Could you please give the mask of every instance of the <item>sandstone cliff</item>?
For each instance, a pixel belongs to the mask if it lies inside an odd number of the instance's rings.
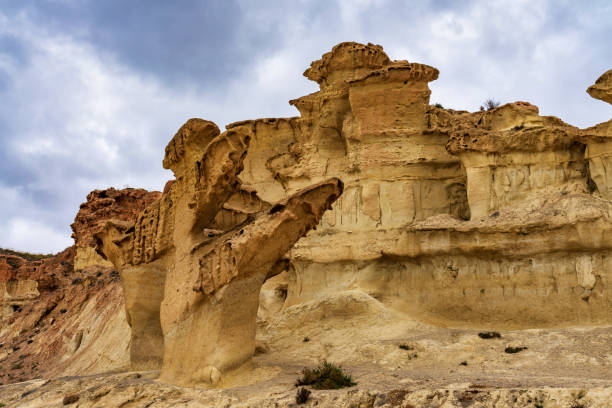
[[[0,388],[0,402],[17,406],[60,406],[66,398],[83,406],[282,406],[294,404],[296,371],[326,359],[348,367],[359,385],[346,391],[315,391],[312,406],[479,406],[606,407],[612,397],[612,296],[610,286],[612,191],[612,120],[582,130],[553,117],[540,115],[537,107],[526,102],[509,103],[487,111],[467,112],[431,106],[428,83],[438,78],[438,69],[418,63],[390,60],[380,45],[341,43],[312,64],[303,75],[319,84],[321,90],[289,102],[299,110],[299,117],[249,120],[230,124],[223,133],[211,122],[193,119],[180,128],[166,148],[164,167],[173,169],[177,180],[168,184],[163,195],[135,195],[123,218],[105,210],[91,210],[91,221],[78,223],[87,234],[86,253],[93,254],[92,243],[121,270],[126,306],[115,275],[101,275],[98,293],[113,292],[95,304],[108,309],[104,334],[96,335],[100,345],[121,339],[119,350],[102,368],[64,357],[65,365],[49,364],[49,370],[25,371],[18,379],[59,376],[58,366],[75,375],[121,368],[158,369],[167,348],[163,372],[152,371],[33,381]],[[248,252],[255,259],[276,259],[289,242],[275,243],[270,222],[274,216],[297,223],[312,214],[301,230],[287,229],[304,235],[279,263],[257,261],[251,270],[239,255]],[[45,279],[11,286],[11,302],[30,302],[55,283],[45,272]],[[328,184],[335,203],[323,214],[325,197],[306,198],[304,192],[333,178],[343,180],[342,196]],[[609,70],[587,90],[591,96],[612,104],[612,77]],[[73,319],[90,325],[92,305]],[[220,388],[211,390],[172,386],[166,383]],[[47,344],[33,337],[36,350],[48,350]],[[0,363],[19,361],[19,349]],[[88,254],[90,268],[102,258]],[[89,284],[69,293],[88,293]],[[55,324],[70,315],[57,313]],[[261,237],[268,245],[252,246]],[[91,345],[105,356],[107,348]],[[82,208],[104,208],[92,202]]]
[[[319,83],[321,91],[289,102],[300,110],[300,118],[250,120],[229,125],[227,129],[247,131],[253,137],[241,178],[244,185],[253,187],[264,200],[276,201],[306,184],[332,176],[344,180],[345,192],[317,229],[292,249],[286,307],[349,290],[363,291],[392,309],[425,322],[468,327],[535,327],[610,323],[612,304],[608,274],[610,181],[606,168],[609,158],[609,123],[583,131],[554,117],[540,117],[537,107],[525,102],[510,103],[488,111],[469,113],[430,106],[428,82],[438,78],[437,69],[421,64],[389,60],[380,46],[342,43],[313,64],[303,75]],[[608,71],[589,90],[590,94],[607,101],[610,84]]]

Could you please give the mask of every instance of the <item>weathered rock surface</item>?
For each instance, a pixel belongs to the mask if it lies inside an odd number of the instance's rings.
[[[101,265],[112,266],[109,262],[100,257],[95,251],[95,245],[94,234],[102,230],[107,221],[111,219],[125,221],[132,221],[146,207],[162,195],[158,192],[150,192],[146,190],[129,188],[118,190],[111,188],[103,190],[95,190],[88,194],[86,202],[82,203],[71,227],[73,231],[72,237],[75,241],[76,251],[74,266],[77,271],[92,265]]]
[[[76,248],[72,247],[52,257],[38,261],[28,261],[19,257],[0,258],[0,267],[5,262],[20,266],[0,275],[0,305],[2,312],[0,319],[0,383],[5,384],[33,378],[53,378],[57,376],[94,373],[126,368],[128,360],[129,331],[123,311],[123,296],[117,273],[111,267],[91,266],[77,272],[72,268]]]
[[[612,104],[612,70],[609,70],[597,79],[594,85],[590,86],[587,91],[593,98],[599,99],[605,102]]]
[[[226,374],[248,362],[254,353],[256,318],[261,287],[267,277],[280,273],[285,267],[282,257],[294,243],[319,222],[323,214],[342,192],[342,184],[337,178],[318,183],[296,193],[271,208],[250,191],[241,190],[237,176],[242,170],[250,138],[245,132],[230,130],[221,134],[215,124],[199,119],[191,119],[180,129],[167,146],[163,165],[174,172],[176,180],[162,197],[144,210],[134,224],[111,221],[103,232],[95,234],[101,253],[114,264],[121,274],[126,298],[128,321],[132,329],[131,360],[134,368],[157,368],[163,357],[161,380],[181,384],[217,384]],[[226,211],[233,214],[228,223]]]
[[[436,79],[439,71],[425,65],[387,59],[380,46],[341,43],[304,73],[319,83],[322,90],[290,102],[300,110],[300,118],[250,120],[229,125],[228,129],[249,132],[252,139],[240,180],[269,202],[280,199],[306,184],[333,176],[345,181],[345,192],[314,233],[299,241],[290,254],[291,264],[286,307],[347,289],[358,289],[377,298],[386,306],[431,323],[457,326],[534,327],[610,323],[612,306],[607,260],[610,191],[612,184],[608,171],[610,124],[582,130],[553,117],[540,117],[537,106],[518,101],[487,111],[471,113],[430,106],[428,82]],[[605,100],[610,75],[604,74],[588,92]]]
[[[0,254],[0,383],[10,383],[37,377],[53,378],[59,375],[88,374],[126,368],[129,364],[129,327],[125,318],[123,293],[117,272],[95,252],[93,236],[110,218],[128,220],[134,220],[141,209],[161,194],[138,189],[116,190],[112,189],[92,191],[82,205],[73,225],[75,245],[53,256],[30,260],[14,254]]]
[[[358,384],[354,387],[342,390],[312,390],[311,400],[304,406],[341,407],[536,407],[607,407],[612,396],[612,388],[609,377],[609,343],[610,329],[576,329],[516,331],[502,331],[500,339],[482,340],[474,330],[433,329],[374,314],[354,314],[349,318],[331,317],[331,303],[340,303],[337,297],[325,306],[328,317],[321,318],[322,306],[313,304],[302,304],[299,311],[294,307],[284,320],[284,339],[277,338],[269,345],[271,352],[256,356],[248,376],[242,376],[224,389],[210,390],[188,387],[177,387],[157,380],[158,372],[136,372],[60,378],[53,380],[38,380],[2,387],[0,391],[0,401],[10,407],[61,407],[65,397],[79,396],[78,407],[150,406],[155,407],[274,407],[295,406],[296,387],[294,383],[301,368],[317,364],[323,356],[337,361],[350,371]],[[503,352],[507,346],[524,346],[528,349],[514,355]],[[370,327],[355,324],[359,316],[370,323]],[[302,339],[307,334],[311,340],[305,344]],[[398,345],[404,345],[412,350],[400,349]]]
[[[430,106],[428,82],[438,79],[438,70],[422,64],[390,60],[380,46],[342,42],[303,73],[320,85],[320,91],[289,102],[299,110],[300,117],[243,121],[228,125],[224,142],[207,149],[222,134],[212,122],[190,119],[167,146],[164,167],[174,170],[177,180],[168,184],[159,200],[149,204],[136,220],[111,222],[101,234],[105,254],[121,266],[131,337],[131,368],[159,368],[165,346],[172,359],[162,370],[35,381],[0,387],[0,404],[29,407],[61,406],[65,398],[78,398],[77,406],[294,406],[297,371],[326,359],[347,367],[359,385],[348,390],[313,391],[311,405],[337,407],[483,406],[608,407],[612,398],[611,268],[612,120],[583,130],[549,116],[540,116],[537,106],[517,101],[488,111],[468,112]],[[286,220],[287,213],[305,210],[293,202],[311,201],[308,188],[333,178],[342,179],[345,190],[315,228],[297,242],[278,265],[258,261],[246,269],[239,255],[257,249],[255,256],[277,258],[289,242],[273,242],[274,218]],[[609,71],[587,90],[593,97],[611,103]],[[127,325],[107,326],[108,339],[124,333],[123,362],[128,365]],[[66,374],[92,373],[83,362],[74,366],[66,359]],[[32,284],[12,290],[16,300],[33,296]],[[173,386],[166,383],[196,385],[215,383],[217,390]],[[497,330],[501,337],[481,339],[479,331]],[[123,304],[113,295],[115,316],[123,315]],[[260,237],[275,244],[254,247],[248,243]],[[38,371],[40,377],[56,378],[59,371]],[[19,379],[34,377],[27,371]]]

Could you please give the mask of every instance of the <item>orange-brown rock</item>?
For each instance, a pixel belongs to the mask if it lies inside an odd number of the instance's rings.
[[[117,274],[109,267],[91,266],[77,272],[72,268],[76,247],[71,247],[54,256],[39,260],[30,261],[16,255],[0,255],[0,384],[11,383],[39,377],[54,377],[71,374],[83,374],[123,368],[126,362],[127,341],[125,337],[130,335],[122,313],[123,307],[122,293]]]
[[[93,236],[102,229],[107,221],[111,219],[125,221],[133,221],[142,210],[161,196],[160,192],[129,188],[119,190],[112,188],[102,190],[95,190],[88,194],[86,202],[82,203],[73,223],[71,226],[73,231],[72,237],[75,241],[76,249],[74,266],[76,270],[81,270],[91,265],[97,265],[112,266],[112,264],[106,261],[95,252],[95,241]]]
[[[164,166],[173,170],[177,179],[168,183],[161,198],[147,206],[135,221],[112,221],[98,234],[100,249],[120,269],[130,330],[117,319],[85,319],[102,313],[120,315],[118,309],[104,308],[104,300],[85,288],[69,292],[70,300],[85,292],[91,297],[78,325],[54,309],[53,337],[65,330],[77,352],[58,365],[69,373],[83,372],[96,347],[115,369],[119,354],[109,353],[109,343],[131,350],[132,368],[163,368],[153,371],[40,381],[0,388],[0,403],[39,407],[62,404],[62,398],[79,395],[79,406],[185,405],[282,407],[294,403],[296,370],[327,360],[348,367],[358,384],[349,390],[313,391],[312,404],[323,407],[354,406],[607,406],[611,393],[610,367],[612,299],[612,120],[583,130],[550,116],[540,116],[537,107],[525,102],[509,103],[487,111],[465,112],[429,105],[429,82],[437,79],[439,71],[424,64],[389,60],[381,46],[342,42],[311,65],[304,75],[320,84],[320,91],[291,101],[300,117],[248,120],[230,124],[223,134],[212,122],[190,119],[167,146]],[[610,103],[609,71],[587,91],[593,96]],[[85,326],[99,328],[100,320],[107,322],[105,332],[93,342]],[[69,355],[67,347],[41,342],[55,353]],[[227,389],[206,390],[175,385],[213,385]],[[341,191],[337,178],[344,182],[344,191],[327,212],[322,211]],[[10,353],[11,364],[19,363],[20,353]],[[100,292],[116,303],[117,293]]]
[[[108,220],[113,219],[124,221],[133,221],[141,211],[150,204],[161,196],[161,193],[154,191],[151,192],[143,189],[128,188],[120,190],[113,188],[109,188],[104,190],[94,190],[88,194],[86,202],[82,203],[73,223],[71,226],[73,232],[72,236],[77,247],[95,247],[94,234],[100,231]]]
[[[95,253],[95,248],[91,247],[93,235],[110,217],[133,221],[141,208],[151,202],[151,198],[159,197],[159,193],[138,189],[114,190],[94,190],[82,205],[73,225],[75,245],[55,255],[41,258],[11,251],[0,251],[0,383],[9,383],[40,376],[49,377],[72,374],[84,374],[122,368],[128,364],[129,330],[125,317],[123,295],[117,272]]]
[[[593,98],[599,99],[605,102],[612,104],[612,70],[609,70],[598,78],[594,85],[590,86],[587,91]]]

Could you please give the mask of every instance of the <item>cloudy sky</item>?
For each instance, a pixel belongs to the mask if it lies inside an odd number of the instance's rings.
[[[163,148],[177,129],[191,116],[213,120],[221,127],[236,120],[297,115],[287,100],[315,91],[317,86],[300,75],[310,63],[341,40],[380,43],[392,59],[404,59],[436,66],[442,74],[432,85],[432,101],[457,109],[476,110],[488,96],[503,102],[526,100],[538,105],[542,114],[554,115],[583,128],[610,119],[612,107],[589,97],[584,91],[601,74],[612,67],[612,1],[480,0],[467,1],[317,0],[268,1],[262,0],[178,0],[0,0],[0,246],[38,252],[55,252],[72,244],[69,225],[89,190],[110,187],[141,187],[160,190],[171,174],[161,168]]]

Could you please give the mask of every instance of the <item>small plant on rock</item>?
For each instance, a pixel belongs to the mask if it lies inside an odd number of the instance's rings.
[[[496,108],[500,106],[500,102],[496,101],[492,99],[487,99],[484,103],[484,108],[487,110],[491,110]]]
[[[311,386],[315,389],[339,389],[356,385],[350,374],[344,372],[342,368],[326,361],[323,361],[319,366],[314,369],[305,368],[302,372],[302,376],[296,381],[295,386]]]

